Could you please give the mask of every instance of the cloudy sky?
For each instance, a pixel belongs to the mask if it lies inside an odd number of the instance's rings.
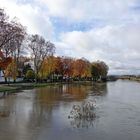
[[[55,43],[56,49],[56,54],[63,56],[71,56],[77,58],[84,57],[91,61],[100,60],[105,61],[109,65],[110,69],[109,74],[140,74],[140,0],[0,0],[0,5],[10,16],[12,18],[16,16],[23,25],[27,26],[28,33],[33,34],[39,34],[43,36],[47,39]]]

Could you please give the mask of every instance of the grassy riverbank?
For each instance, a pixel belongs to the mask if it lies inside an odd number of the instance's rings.
[[[6,91],[11,92],[18,91],[26,89],[31,89],[35,88],[44,87],[52,85],[53,86],[65,84],[72,84],[70,83],[78,84],[87,85],[95,83],[96,83],[98,82],[84,81],[75,81],[71,82],[61,82],[47,83],[10,83],[9,85],[7,84],[1,84],[0,87],[0,92],[8,92]]]
[[[13,92],[19,90],[21,90],[17,87],[14,87],[6,85],[1,85],[0,88],[0,92]]]
[[[0,92],[8,92],[6,91],[11,92],[27,89],[31,89],[40,87],[44,87],[49,85],[53,85],[51,84],[55,85],[59,83],[13,83],[11,84],[7,85],[9,84],[4,84],[0,85]]]

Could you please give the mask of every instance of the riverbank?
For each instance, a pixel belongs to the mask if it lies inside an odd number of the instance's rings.
[[[18,87],[14,87],[6,85],[0,85],[0,92],[12,92],[20,90]]]
[[[120,77],[119,79],[123,80],[127,80],[140,82],[140,77]]]
[[[54,84],[55,85],[59,83],[13,83],[11,84],[4,84],[0,85],[0,92],[11,92],[18,91],[26,89],[31,89],[39,87],[43,87]]]
[[[0,85],[0,92],[12,92],[19,91],[27,89],[31,89],[36,88],[44,87],[52,85],[57,86],[55,85],[70,84],[79,84],[84,85],[99,84],[103,83],[105,82],[100,82],[86,81],[74,81],[70,82],[59,82],[45,83],[17,83],[3,84]]]

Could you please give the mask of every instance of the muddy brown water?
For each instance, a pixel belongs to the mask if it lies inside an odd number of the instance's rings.
[[[0,140],[140,140],[140,83],[129,81],[123,81],[119,80],[115,82],[109,82],[105,84],[90,84],[86,85],[70,84],[65,84],[61,85],[51,86],[29,90],[25,90],[19,93],[5,96],[0,98]],[[75,105],[80,105],[86,100],[96,100],[96,107],[95,111],[96,117],[92,121],[87,119],[69,119],[68,116],[74,104]]]

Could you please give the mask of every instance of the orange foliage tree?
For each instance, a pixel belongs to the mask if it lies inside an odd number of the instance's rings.
[[[86,60],[82,59],[78,59],[74,61],[73,66],[73,77],[78,77],[79,78],[86,77],[90,77],[91,76],[90,73],[90,63]]]
[[[7,82],[7,79],[5,71],[10,63],[12,62],[12,58],[10,57],[5,58],[1,50],[0,53],[0,69],[3,73],[5,78],[5,82]]]
[[[87,60],[85,58],[77,59],[72,58],[68,57],[62,57],[48,56],[43,62],[39,71],[39,75],[40,79],[45,79],[49,78],[51,80],[57,79],[60,80],[69,80],[73,78],[73,79],[82,80],[88,80],[92,79],[92,77],[98,80],[98,79],[102,77],[106,77],[108,71],[108,67],[104,62],[100,61],[95,62],[91,63]]]
[[[68,57],[63,57],[62,60],[62,68],[61,72],[62,70],[62,75],[68,77],[72,76],[73,64],[73,59]]]

